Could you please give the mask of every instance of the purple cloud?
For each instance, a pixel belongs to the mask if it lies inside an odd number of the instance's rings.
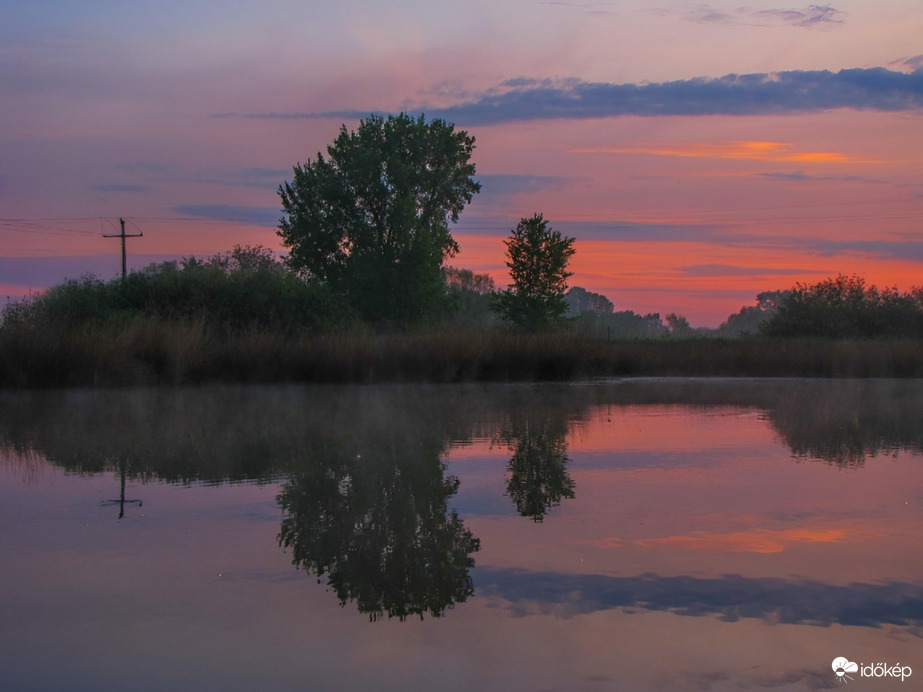
[[[698,264],[679,267],[678,271],[685,276],[696,277],[717,277],[744,276],[748,277],[774,275],[792,275],[817,273],[813,270],[790,269],[780,268],[750,267],[721,264]]]
[[[486,199],[491,200],[502,198],[507,198],[513,195],[530,193],[553,188],[560,188],[568,182],[567,178],[556,176],[552,176],[528,174],[481,174],[476,176],[482,187],[477,199],[482,201]]]
[[[889,67],[892,67],[900,69],[906,69],[913,71],[923,70],[923,54],[911,57],[898,59],[889,63]]]
[[[609,2],[578,2],[563,0],[544,0],[539,4],[550,6],[558,6],[571,8],[579,10],[587,14],[616,14],[613,10],[613,3]]]
[[[880,184],[884,183],[885,181],[878,179],[855,175],[821,175],[809,174],[802,171],[794,172],[771,172],[759,173],[753,174],[757,177],[779,181],[795,181],[818,182],[836,181],[841,182],[858,182]]]
[[[221,204],[190,204],[174,206],[171,211],[184,215],[257,226],[268,226],[273,227],[277,226],[282,213],[280,209],[275,207],[240,206]]]
[[[115,247],[111,253],[73,256],[46,256],[14,257],[0,256],[0,284],[21,286],[38,290],[61,283],[64,279],[93,275],[104,280],[116,277],[120,272],[120,257]],[[150,264],[179,259],[178,255],[139,253],[128,253],[128,265],[131,270],[137,270]]]
[[[880,68],[857,68],[838,71],[788,71],[775,73],[731,74],[718,78],[698,78],[659,83],[594,83],[577,80],[535,80],[516,78],[484,91],[468,100],[448,107],[421,109],[428,115],[464,125],[488,125],[528,120],[602,118],[629,115],[642,116],[759,115],[813,112],[843,108],[886,111],[918,111],[923,109],[923,70],[908,73]],[[352,120],[367,117],[371,111],[344,110],[340,111],[280,113],[276,112],[241,114],[234,117],[265,119],[309,119],[332,118]],[[231,117],[222,113],[212,117]]]
[[[844,23],[846,13],[836,9],[829,5],[810,5],[803,9],[781,9],[755,10],[745,7],[729,11],[719,11],[706,4],[685,12],[684,19],[701,23],[717,24],[731,26],[791,26],[803,28],[827,28]]]
[[[96,191],[125,193],[140,192],[144,192],[149,188],[145,185],[112,183],[92,185],[89,188]]]

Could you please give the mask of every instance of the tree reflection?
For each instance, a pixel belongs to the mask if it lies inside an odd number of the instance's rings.
[[[278,542],[292,551],[293,564],[326,579],[328,584],[336,593],[342,605],[351,600],[374,621],[386,614],[403,620],[412,615],[441,616],[446,609],[465,601],[474,591],[469,571],[475,565],[472,556],[480,544],[447,503],[458,489],[458,479],[444,476],[441,440],[402,440],[393,434],[356,444],[346,444],[334,441],[319,446],[290,478],[277,498],[284,512]]]
[[[525,489],[516,487],[536,464],[518,460],[527,456],[529,430],[545,426],[563,438],[566,421],[581,418],[602,404],[614,407],[617,412],[628,406],[679,405],[700,409],[733,406],[765,412],[765,416],[797,458],[821,460],[840,466],[860,467],[871,457],[923,451],[923,387],[918,380],[716,380],[627,381],[590,387],[544,385],[539,388],[480,386],[448,388],[303,388],[215,386],[203,388],[53,391],[28,393],[0,392],[0,444],[19,454],[40,453],[51,462],[73,473],[92,474],[118,470],[125,459],[128,480],[180,482],[271,482],[290,473],[313,440],[323,436],[345,439],[368,419],[391,420],[390,425],[429,427],[429,434],[456,441],[489,438],[509,446],[516,457],[510,465],[518,478],[508,490],[513,497],[526,497]]]
[[[840,467],[862,467],[869,458],[894,454],[902,450],[923,451],[923,403],[919,385],[912,382],[880,381],[865,382],[844,380],[830,383],[803,383],[799,390],[789,389],[769,411],[769,419],[796,458],[821,460]]]
[[[567,421],[565,417],[549,415],[541,416],[533,412],[513,418],[509,429],[501,433],[501,441],[509,446],[513,453],[508,465],[507,493],[513,501],[520,515],[531,518],[536,522],[541,522],[549,509],[560,504],[564,498],[575,498],[574,483],[567,471]]]

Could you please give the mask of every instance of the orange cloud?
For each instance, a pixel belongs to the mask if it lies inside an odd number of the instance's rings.
[[[761,161],[772,162],[821,163],[871,162],[854,158],[840,152],[799,152],[792,149],[793,145],[787,143],[760,141],[729,141],[725,142],[707,142],[668,146],[643,146],[623,148],[612,148],[606,147],[570,149],[570,153],[593,154],[637,154],[691,158],[704,158]]]
[[[624,547],[625,543],[622,539],[613,536],[597,539],[584,539],[572,541],[573,544],[580,545],[585,545],[605,549],[618,549]]]

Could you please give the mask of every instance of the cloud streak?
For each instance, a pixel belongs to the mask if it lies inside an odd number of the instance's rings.
[[[525,174],[481,174],[476,177],[482,185],[481,195],[488,188],[495,194],[518,194],[538,191],[550,187],[557,187],[567,182],[567,178],[556,176]]]
[[[891,62],[888,66],[902,68],[910,71],[914,71],[923,69],[923,54],[905,58],[901,58]]]
[[[108,183],[104,184],[90,185],[89,189],[97,191],[123,193],[129,193],[144,192],[148,190],[147,185],[114,183]]]
[[[516,195],[532,193],[552,189],[558,189],[569,183],[567,178],[557,176],[526,174],[479,174],[476,179],[481,183],[482,187],[477,199],[490,204],[498,202]]]
[[[917,583],[895,583],[879,584],[857,583],[838,585],[806,580],[793,580],[774,578],[750,578],[734,575],[711,578],[700,578],[688,576],[664,577],[653,574],[630,577],[480,569],[475,574],[476,589],[483,595],[499,597],[509,602],[514,611],[523,614],[538,612],[566,617],[618,608],[666,611],[685,616],[717,616],[722,620],[732,622],[746,617],[790,624],[825,626],[834,624],[875,628],[887,625],[918,627],[923,623],[923,586]]]
[[[539,4],[549,6],[555,6],[569,8],[582,11],[587,14],[607,14],[612,15],[616,14],[613,9],[613,3],[609,2],[571,2],[560,0],[544,0]]]
[[[21,286],[27,288],[40,289],[57,284],[68,278],[74,279],[91,275],[107,280],[118,275],[120,268],[118,250],[114,248],[111,253],[101,254],[70,256],[10,257],[0,255],[0,283]],[[152,263],[156,263],[177,259],[178,255],[167,254],[129,253],[128,262],[130,270],[139,269]]]
[[[813,252],[825,257],[847,254],[886,258],[923,260],[923,241],[912,239],[855,241],[831,240],[823,237],[744,233],[727,224],[719,223],[712,224],[640,222],[574,221],[553,221],[554,229],[583,241],[662,243],[682,242],[769,249]],[[274,207],[229,205],[223,204],[191,204],[174,206],[171,211],[184,216],[265,227],[276,227],[282,214],[281,209]],[[494,236],[507,233],[516,224],[504,217],[465,217],[452,228],[454,234],[476,236]],[[708,272],[721,271],[722,265],[693,265],[685,269],[691,272],[703,271]],[[534,181],[525,180],[511,183],[514,188],[522,184],[528,189],[533,185],[554,184],[547,180]],[[795,273],[781,270],[769,270],[772,274]],[[747,225],[746,221],[736,225]]]
[[[682,18],[693,22],[729,26],[756,26],[760,27],[789,26],[808,29],[819,28],[831,28],[844,23],[847,13],[836,9],[829,5],[811,5],[802,9],[780,9],[754,10],[744,7],[728,11],[719,10],[705,4],[686,11]]]
[[[176,206],[171,209],[177,213],[189,216],[250,225],[275,227],[278,223],[282,212],[276,207],[243,206],[220,204],[189,204]]]
[[[778,171],[774,172],[754,173],[756,177],[777,181],[791,182],[795,181],[800,182],[825,182],[829,181],[846,182],[858,182],[876,184],[882,184],[883,180],[855,175],[841,175],[837,176],[808,174],[803,171],[788,172]]]
[[[189,170],[180,166],[140,161],[120,165],[119,169],[128,172],[133,179],[141,182],[129,184],[107,184],[91,186],[91,189],[114,192],[125,192],[146,190],[152,185],[167,183],[185,183],[255,188],[275,190],[282,181],[292,177],[292,169],[258,167],[226,167],[210,166]]]
[[[815,112],[834,109],[893,111],[923,111],[923,68],[909,73],[881,68],[829,71],[789,71],[772,73],[732,74],[717,78],[698,78],[659,83],[600,83],[570,79],[560,80],[519,78],[508,80],[463,102],[443,108],[423,108],[427,115],[466,125],[488,125],[530,120],[599,118],[629,116],[771,115]],[[359,119],[381,110],[367,111],[348,110],[313,112],[215,113],[212,118],[293,119]]]
[[[616,221],[584,221],[552,220],[552,228],[579,241],[603,241],[629,243],[694,243],[730,247],[811,253],[826,257],[845,255],[858,255],[884,259],[923,260],[923,241],[912,237],[861,241],[834,240],[818,235],[801,235],[742,232],[740,228],[767,222],[784,224],[786,217],[777,219],[739,220],[733,223],[683,223]],[[496,217],[464,218],[453,229],[453,233],[476,236],[506,234],[515,224],[508,219]],[[774,275],[812,273],[807,270],[793,269],[753,269],[716,264],[687,265],[680,270],[691,276],[728,276],[756,271]],[[836,223],[839,217],[815,219],[827,223]]]
[[[680,267],[676,270],[684,276],[703,278],[720,277],[743,277],[752,278],[756,276],[784,276],[817,273],[812,270],[788,268],[754,267],[736,265],[718,264],[697,264]]]
[[[632,242],[722,242],[725,238],[726,227],[719,225],[645,222],[569,221],[551,221],[553,229],[581,240],[594,240]],[[493,235],[508,233],[516,224],[505,218],[484,217],[480,219],[462,219],[454,229],[458,234],[479,235]]]

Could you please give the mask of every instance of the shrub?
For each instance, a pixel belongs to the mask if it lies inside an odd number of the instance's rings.
[[[867,286],[863,277],[838,275],[813,285],[797,284],[779,306],[778,310],[762,327],[763,334],[774,336],[845,338],[872,338],[881,337],[916,338],[923,337],[923,303],[920,299],[921,289],[917,288],[908,293],[901,293],[895,288],[878,289],[875,285]]]
[[[193,258],[151,265],[122,279],[105,282],[92,276],[68,280],[30,301],[10,304],[3,312],[3,325],[31,323],[35,328],[42,325],[59,330],[75,329],[94,324],[123,324],[136,317],[143,316],[175,320],[201,320],[210,326],[236,330],[252,326],[286,330],[299,327],[321,330],[349,321],[350,315],[342,300],[334,296],[328,288],[318,282],[304,279],[290,272],[266,248],[237,246],[233,251],[204,260]]]

